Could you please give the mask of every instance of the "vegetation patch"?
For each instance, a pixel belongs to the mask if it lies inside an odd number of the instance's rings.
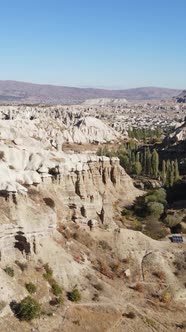
[[[64,300],[62,296],[59,296],[55,297],[51,300],[50,300],[49,304],[52,306],[59,306],[64,304]]]
[[[164,219],[166,214],[167,202],[166,197],[166,193],[165,189],[161,188],[161,189],[150,190],[146,195],[141,197],[137,198],[135,204],[131,209],[134,216],[130,220],[130,228],[136,230],[141,231],[148,236],[154,239],[158,240],[165,237],[168,233]]]
[[[44,272],[43,277],[47,280],[48,280],[52,277],[53,273],[53,270],[49,267],[48,263],[43,266],[45,270],[45,274]]]
[[[27,283],[26,282],[25,286],[28,292],[31,294],[35,293],[37,289],[36,285],[31,282]]]
[[[159,154],[155,147],[143,146],[141,144],[137,144],[135,140],[131,136],[131,140],[124,144],[123,144],[116,148],[110,148],[106,146],[99,148],[96,154],[100,156],[104,155],[108,157],[119,157],[121,166],[132,176],[139,178],[141,176],[145,176],[153,179],[160,180],[164,186],[168,188],[173,186],[180,179],[178,163],[177,159],[173,160],[164,160],[160,162]],[[139,131],[136,137],[147,138],[145,133],[146,129],[143,130],[139,129],[134,130]],[[151,142],[153,144],[159,141],[156,135]],[[145,138],[144,143],[147,142]],[[156,133],[158,136],[158,131]],[[134,133],[134,138],[136,135]]]
[[[43,277],[47,280],[51,287],[52,291],[55,296],[60,296],[58,295],[62,294],[62,289],[57,282],[53,277],[53,270],[49,267],[48,263],[44,265],[45,273],[44,272]]]
[[[40,315],[41,311],[41,306],[38,301],[29,296],[27,296],[19,303],[17,303],[14,301],[10,303],[10,306],[16,317],[21,320],[30,321],[36,318]]]
[[[81,299],[81,295],[78,289],[76,288],[75,287],[72,291],[67,293],[67,296],[70,301],[75,302],[79,302]]]
[[[62,289],[59,285],[55,280],[56,279],[51,279],[50,282],[50,286],[51,284],[52,291],[55,296],[59,296],[62,292]]]
[[[14,272],[13,268],[12,268],[8,266],[6,266],[4,270],[10,277],[14,277]]]

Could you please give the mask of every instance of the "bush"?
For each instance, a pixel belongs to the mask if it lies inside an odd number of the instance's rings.
[[[155,216],[160,217],[160,216],[164,211],[164,207],[162,203],[154,202],[149,202],[147,205],[147,209],[149,213],[150,214]]]
[[[121,215],[124,216],[130,216],[128,217],[132,216],[133,212],[132,214],[132,211],[126,208],[125,208],[121,211]]]
[[[9,276],[14,277],[14,272],[13,268],[12,268],[8,266],[6,266],[6,268],[4,270]]]
[[[35,293],[37,289],[36,285],[30,282],[31,283],[26,283],[25,286],[28,292],[31,294]]]
[[[43,274],[43,277],[47,280],[48,280],[52,277],[53,273],[53,270],[49,267],[48,263],[44,265],[44,268],[46,273]]]
[[[46,205],[50,207],[50,208],[54,208],[55,207],[55,203],[54,200],[48,197],[43,199]]]
[[[166,198],[166,192],[162,187],[161,189],[157,189],[149,192],[145,197],[145,203],[154,202],[156,202],[161,203],[166,206],[167,203]]]
[[[64,300],[62,296],[57,296],[59,297],[56,297],[51,300],[50,300],[49,304],[52,306],[59,306],[64,304]]]
[[[53,276],[53,270],[49,267],[48,263],[44,265],[44,268],[46,273],[43,274],[43,276],[49,283],[52,289],[53,294],[56,296],[60,295],[62,293],[62,289],[56,281],[52,276]]]
[[[51,288],[52,286],[52,291],[55,296],[59,296],[62,292],[62,289],[57,282],[53,279],[50,281]]]
[[[29,296],[28,296],[24,298],[19,304],[16,311],[16,316],[21,320],[31,321],[33,319],[38,317],[41,311],[41,307],[37,300],[36,300]]]
[[[151,217],[149,217],[149,218],[145,220],[145,226],[144,234],[145,234],[150,237],[156,240],[162,239],[163,238],[168,235],[167,229],[166,229],[162,223],[157,221],[155,218]]]
[[[183,217],[182,212],[175,211],[172,213],[167,215],[164,221],[165,221],[165,223],[168,227],[172,228],[176,226],[177,225],[182,222]]]
[[[67,293],[67,296],[69,300],[73,302],[77,302],[81,300],[81,295],[78,289],[76,288],[75,287],[72,291]]]
[[[154,190],[151,190],[146,196],[138,197],[134,206],[134,211],[136,215],[143,218],[148,216],[149,215],[153,215],[157,217],[158,217],[163,213],[165,208],[167,204],[166,197],[166,193],[164,189],[158,189]]]
[[[132,222],[131,228],[136,231],[142,231],[142,226],[141,222],[137,219],[134,219]]]

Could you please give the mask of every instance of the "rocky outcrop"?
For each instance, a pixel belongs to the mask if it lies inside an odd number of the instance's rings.
[[[178,126],[175,130],[164,139],[163,144],[164,147],[176,145],[186,140],[186,118],[185,121]]]
[[[169,160],[173,160],[177,159],[179,164],[179,170],[181,174],[185,174],[186,172],[186,123],[185,121],[179,125],[172,133],[166,136],[161,145],[156,145],[159,150],[159,154],[161,159]]]
[[[105,157],[74,155],[66,155],[62,153],[63,161],[52,160],[53,155],[47,154],[51,159],[46,159],[46,155],[38,154],[30,154],[16,148],[6,148],[4,151],[4,157],[0,164],[0,194],[1,206],[0,245],[1,257],[6,257],[7,251],[16,248],[23,254],[26,255],[37,251],[37,246],[41,237],[47,237],[55,231],[57,223],[60,217],[60,222],[74,221],[75,223],[88,225],[88,221],[91,219],[98,224],[102,224],[111,226],[114,225],[112,204],[120,198],[125,205],[131,203],[140,192],[134,187],[131,179],[121,167],[117,158],[110,159]],[[54,202],[58,200],[63,208],[63,212],[58,214],[61,216],[57,218],[58,212],[47,206],[43,209],[43,202],[42,197],[49,196]],[[33,203],[32,191],[36,190],[35,194],[42,203],[37,204]],[[13,157],[17,154],[17,159]]]
[[[82,104],[87,105],[99,105],[103,106],[110,105],[122,105],[127,103],[127,100],[124,98],[102,98],[98,99],[94,98],[96,99],[88,99]]]
[[[120,135],[99,120],[92,117],[83,118],[81,113],[66,110],[56,107],[45,108],[29,107],[1,107],[0,112],[0,196],[2,211],[0,225],[0,250],[2,258],[9,250],[14,253],[18,251],[22,254],[27,255],[37,251],[37,243],[42,236],[47,237],[54,232],[57,226],[57,220],[66,222],[71,221],[81,224],[88,225],[89,220],[92,220],[91,224],[113,224],[113,218],[112,203],[119,199],[125,204],[130,204],[140,192],[134,187],[131,179],[121,167],[117,158],[110,158],[87,154],[64,153],[61,148],[64,141],[81,143],[92,142],[109,142],[119,139]],[[55,211],[52,201],[60,201],[59,206],[63,206],[63,212]],[[35,197],[31,194],[35,191]],[[48,202],[49,206],[43,202]]]
[[[119,133],[111,128],[110,128],[100,120],[93,117],[84,117],[86,118],[81,118],[75,125],[64,131],[63,135],[66,141],[70,143],[77,142],[75,143],[86,144],[87,142],[92,143],[105,143],[109,142],[112,143],[118,140],[122,137]]]
[[[186,103],[186,90],[183,90],[175,99],[177,103]]]
[[[92,117],[84,116],[82,110],[76,109],[70,111],[64,107],[45,107],[47,108],[39,107],[0,107],[0,131],[0,140],[11,140],[21,138],[28,139],[28,130],[29,132],[29,137],[35,139],[43,144],[61,149],[62,142],[71,143],[83,144],[90,143],[109,143],[118,142],[124,136],[105,124],[99,119]]]

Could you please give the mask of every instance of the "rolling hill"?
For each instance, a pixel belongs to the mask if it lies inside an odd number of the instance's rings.
[[[176,96],[181,92],[180,90],[164,88],[152,87],[135,88],[131,89],[119,90],[112,90],[92,88],[83,88],[60,86],[37,84],[23,82],[13,81],[6,81],[0,80],[0,103],[24,103],[33,104],[37,103],[52,104],[66,104],[79,103],[83,102],[88,99],[99,98],[125,98],[129,101],[160,100],[165,100],[172,99],[172,97]]]

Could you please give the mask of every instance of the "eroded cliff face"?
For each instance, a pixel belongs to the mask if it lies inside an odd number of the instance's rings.
[[[184,175],[186,174],[186,121],[184,121],[184,122],[180,124],[180,126],[175,129],[175,131],[170,134],[166,136],[162,143],[159,147],[159,154],[161,158],[162,159],[169,160],[173,160],[177,159],[178,161],[180,173]]]
[[[141,192],[134,187],[131,179],[120,165],[118,158],[112,158],[84,155],[67,155],[62,152],[57,154],[54,159],[54,152],[45,155],[26,151],[11,147],[6,147],[0,164],[1,174],[1,198],[1,219],[0,228],[1,236],[0,241],[1,259],[7,259],[7,252],[9,252],[8,256],[14,258],[17,251],[26,256],[38,252],[38,245],[42,237],[50,237],[55,231],[59,223],[64,223],[72,221],[80,225],[84,225],[88,228],[88,221],[91,219],[94,225],[108,225],[112,228],[115,224],[113,217],[113,204],[118,200],[122,201],[123,205],[131,203]]]
[[[177,296],[180,302],[184,302],[186,296],[182,274],[176,278],[174,263],[176,259],[183,261],[182,248],[177,248],[174,255],[171,245],[168,241],[155,241],[138,232],[124,229],[117,221],[118,214],[116,207],[118,203],[122,206],[131,204],[135,198],[144,193],[134,187],[132,180],[120,165],[117,158],[100,157],[90,153],[64,153],[61,148],[61,136],[63,129],[53,117],[49,120],[49,114],[42,121],[41,117],[35,121],[28,118],[23,120],[18,111],[16,119],[0,121],[0,282],[1,286],[0,319],[0,330],[7,332],[21,330],[25,332],[30,331],[31,327],[28,323],[20,322],[13,314],[11,310],[11,301],[19,301],[28,295],[25,284],[32,281],[37,287],[37,292],[33,296],[42,304],[42,308],[46,314],[32,323],[33,328],[42,332],[80,331],[85,330],[95,331],[92,321],[97,321],[97,314],[93,313],[96,308],[99,312],[98,331],[108,330],[112,325],[114,329],[119,318],[121,322],[127,318],[123,316],[124,309],[128,313],[128,306],[132,304],[133,308],[145,308],[134,312],[141,323],[143,332],[150,329],[145,330],[144,317],[146,317],[147,299],[155,288],[159,299],[170,284],[173,297]],[[55,279],[63,289],[64,305],[60,306],[51,304],[57,300],[50,283],[45,278],[45,263],[51,268]],[[82,295],[82,303],[76,305],[69,302],[66,292],[73,290],[77,285]],[[142,281],[145,294],[140,296],[134,289],[133,285]],[[79,325],[74,324],[76,315],[73,311],[76,307],[81,316]],[[14,270],[14,277],[9,276],[4,270],[7,266]],[[157,271],[161,271],[164,278],[161,284],[157,278]],[[82,317],[90,317],[90,321],[84,325]],[[61,318],[66,316],[72,310],[72,317],[66,320]],[[151,311],[151,315],[157,317],[157,312]],[[163,315],[158,319],[163,322]],[[114,313],[114,320],[110,312]],[[87,135],[92,131],[87,130]],[[100,302],[97,307],[96,301]]]
[[[69,140],[72,133],[77,140],[97,141],[111,141],[120,136],[99,120],[92,118],[83,118],[83,113],[76,109],[71,112],[62,107],[34,107],[17,106],[13,107],[0,107],[0,195],[1,205],[0,234],[1,232],[0,245],[2,260],[6,251],[12,251],[13,255],[18,251],[25,255],[29,255],[37,251],[39,238],[50,236],[57,228],[58,223],[72,222],[87,226],[89,219],[95,225],[114,225],[113,216],[113,203],[119,199],[125,204],[130,204],[141,192],[134,187],[131,179],[120,166],[117,158],[100,157],[88,154],[63,153],[62,144],[65,139]],[[53,200],[54,206],[46,205],[47,199]]]

